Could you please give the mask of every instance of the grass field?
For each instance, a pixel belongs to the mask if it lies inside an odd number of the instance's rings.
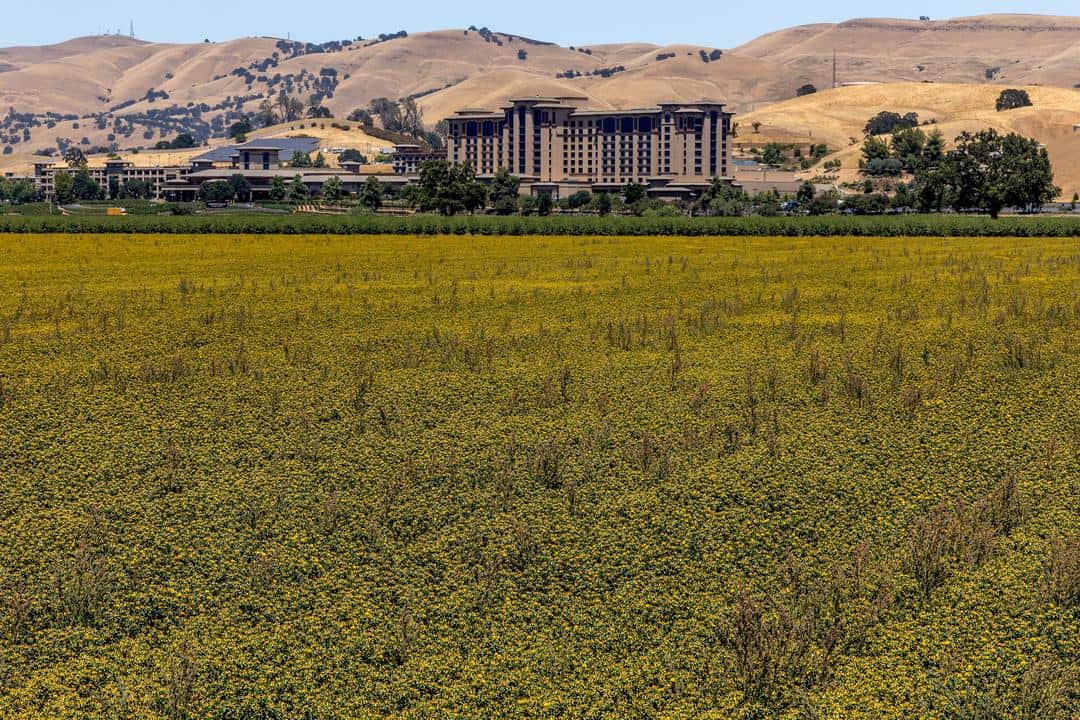
[[[1075,718],[1080,626],[1080,260],[1075,239],[26,235],[0,237],[0,716],[26,718],[431,718]]]

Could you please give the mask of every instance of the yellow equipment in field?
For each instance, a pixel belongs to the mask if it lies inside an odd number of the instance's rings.
[[[121,216],[126,215],[126,211],[124,208],[114,207],[110,207],[106,209],[106,216]]]

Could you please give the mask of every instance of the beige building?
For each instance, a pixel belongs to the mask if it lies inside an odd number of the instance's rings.
[[[88,167],[91,178],[108,194],[111,187],[117,190],[133,180],[147,181],[150,185],[152,197],[160,199],[165,184],[182,179],[189,172],[187,168],[176,166],[139,167],[130,162],[110,159],[106,161],[103,167]],[[66,167],[55,167],[52,162],[36,162],[34,166],[33,180],[40,197],[50,200],[55,196],[55,175],[60,172],[74,173],[78,170]]]
[[[633,182],[649,185],[652,195],[679,194],[707,184],[714,177],[729,178],[729,136],[732,114],[724,110],[724,104],[709,99],[690,103],[666,103],[650,108],[627,110],[592,110],[585,107],[586,97],[536,97],[514,99],[499,112],[464,108],[448,119],[447,160],[471,166],[478,176],[491,175],[503,168],[522,178],[524,184],[546,191],[572,190],[584,186],[620,186]]]

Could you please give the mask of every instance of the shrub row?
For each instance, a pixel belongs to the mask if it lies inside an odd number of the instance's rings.
[[[210,216],[128,216],[124,217],[0,216],[0,233],[149,233],[354,234],[598,235],[652,236],[657,235],[702,236],[712,235],[783,236],[922,236],[945,237],[1011,236],[1024,237],[1080,237],[1080,218],[1011,216],[995,220],[982,216],[932,215],[892,216],[762,217],[662,217],[578,216],[516,217],[480,216],[284,216],[233,214]]]

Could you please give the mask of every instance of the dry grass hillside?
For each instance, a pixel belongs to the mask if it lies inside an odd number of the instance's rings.
[[[159,44],[113,36],[79,38],[53,46],[0,48],[0,106],[34,118],[24,122],[0,116],[0,146],[11,147],[11,154],[0,157],[0,168],[40,150],[69,143],[89,147],[115,144],[120,148],[149,147],[182,131],[217,139],[240,114],[254,112],[262,99],[284,91],[305,101],[312,93],[323,92],[325,105],[339,118],[379,97],[417,97],[429,126],[461,107],[497,107],[513,96],[544,94],[587,94],[598,107],[637,107],[665,99],[719,98],[739,113],[765,111],[766,105],[791,99],[799,86],[810,82],[823,89],[831,84],[832,52],[836,49],[840,82],[959,82],[992,94],[1003,84],[1050,85],[1069,88],[1080,82],[1080,18],[1015,15],[993,15],[933,22],[871,19],[796,27],[775,32],[718,55],[713,48],[690,45],[611,44],[579,48],[562,47],[509,34],[458,29],[416,34],[379,41],[356,41],[321,52],[285,50],[276,38],[245,38],[219,43]],[[820,132],[836,132],[837,123],[825,123]],[[1050,132],[1058,120],[1050,119],[1042,132]],[[800,125],[796,115],[787,124]]]
[[[923,121],[933,120],[949,142],[964,130],[973,131],[989,127],[1005,132],[1016,132],[1036,138],[1046,146],[1054,166],[1056,181],[1067,198],[1080,191],[1080,132],[1073,129],[1080,121],[1080,89],[1026,86],[1034,106],[999,113],[993,108],[1000,88],[986,85],[903,83],[891,84],[840,88],[786,101],[740,116],[738,145],[759,145],[770,142],[805,144],[824,142],[837,151],[830,158],[840,158],[844,164],[844,179],[854,176],[860,154],[864,126],[867,120],[882,109],[901,113],[916,112]],[[761,123],[758,134],[753,133],[752,124]]]

